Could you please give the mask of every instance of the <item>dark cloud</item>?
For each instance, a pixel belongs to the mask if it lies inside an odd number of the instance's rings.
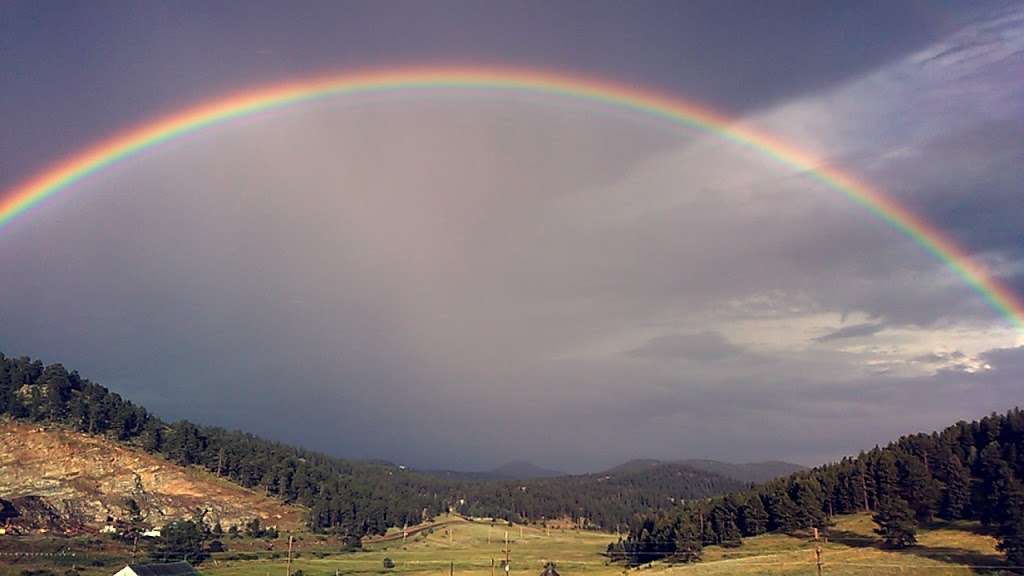
[[[839,10],[828,4],[792,0],[765,5],[731,1],[653,2],[641,7],[615,2],[553,3],[536,0],[482,4],[467,0],[445,0],[436,2],[247,3],[243,6],[190,2],[167,5],[146,2],[126,11],[117,2],[98,2],[87,7],[58,8],[35,2],[7,2],[0,6],[0,70],[4,71],[5,104],[0,110],[0,189],[93,141],[151,117],[220,94],[261,83],[272,83],[308,74],[409,64],[460,63],[541,67],[595,75],[678,93],[737,114],[839,83],[892,60],[969,23],[989,9],[979,2],[963,7],[905,3],[858,3]]]
[[[809,174],[711,134],[601,107],[554,99],[450,92],[425,98],[369,97],[325,101],[221,126],[159,147],[90,177],[4,228],[0,245],[0,351],[62,362],[169,417],[241,428],[345,456],[386,458],[417,466],[480,468],[520,457],[563,470],[591,469],[638,456],[820,461],[914,430],[932,428],[1020,402],[1018,334],[962,279],[905,235]],[[545,62],[685,88],[748,113],[741,121],[799,146],[926,214],[1008,282],[1020,281],[1024,255],[1015,243],[1024,142],[1015,137],[1022,75],[1006,74],[982,57],[961,59],[984,42],[986,23],[954,13],[941,38],[860,31],[869,21],[902,29],[915,9],[884,4],[846,8],[812,4],[801,21],[784,5],[759,5],[730,13],[727,4],[586,5],[575,18],[544,18],[564,6],[513,4],[502,23],[477,4],[460,6],[485,23],[438,42],[455,51],[478,42],[485,57],[536,23],[536,47]],[[119,46],[156,25],[125,29],[80,57],[105,63],[89,75],[115,88],[80,96],[89,118],[61,139],[70,146],[118,111],[144,116],[155,104],[202,98],[213,87],[263,79],[247,49],[260,39],[259,59],[279,59],[272,72],[357,61],[366,52],[348,51],[339,62],[288,52],[289,25],[221,30],[228,8],[208,7],[203,19],[170,12],[152,40],[156,62],[121,52]],[[429,45],[426,30],[451,32],[457,21],[426,14],[358,37],[379,48],[392,27],[412,26],[405,49]],[[335,53],[346,28],[330,29],[332,7],[317,7],[301,17],[324,16],[299,41],[312,54]],[[40,85],[69,100],[45,65],[31,76],[15,65],[17,102],[37,96]],[[53,103],[41,98],[33,108],[4,104],[3,115],[19,116],[0,140],[38,125]],[[76,16],[39,14],[59,26],[46,32],[20,29],[14,59],[43,38],[59,38]],[[194,70],[167,48],[185,36],[204,57]],[[363,27],[377,8],[360,5],[345,26]],[[39,143],[26,142],[1,162],[37,155]],[[867,47],[835,40],[846,36],[880,38]],[[111,82],[126,70],[139,73],[128,87]],[[1004,24],[1000,32],[1009,44],[1022,36]],[[253,5],[252,19],[279,7]],[[239,60],[252,66],[219,76]],[[44,59],[69,50],[59,42]]]

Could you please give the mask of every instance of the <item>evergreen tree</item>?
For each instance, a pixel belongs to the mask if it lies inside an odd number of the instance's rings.
[[[777,530],[785,532],[797,528],[797,515],[796,506],[790,498],[783,485],[776,485],[767,494],[764,502],[768,517],[768,526],[769,530],[773,531]]]
[[[897,457],[896,450],[884,450],[879,453],[874,464],[874,473],[876,497],[879,502],[891,499],[897,497],[901,497],[900,482],[900,476],[897,464]]]
[[[978,489],[973,496],[974,504],[980,511],[979,517],[984,524],[991,525],[999,523],[1003,512],[1002,506],[1005,495],[1012,480],[1012,472],[1003,457],[1000,443],[993,440],[979,453],[977,465],[981,481],[975,485]],[[990,433],[996,426],[990,422],[987,429]]]
[[[872,517],[879,527],[875,532],[882,536],[886,545],[893,548],[902,548],[916,544],[916,526],[913,513],[906,501],[898,497],[892,497],[881,501],[879,505],[879,511]]]
[[[695,562],[701,560],[703,546],[699,526],[693,522],[692,518],[684,517],[677,527],[676,531],[675,550],[673,560],[686,563]]]
[[[935,513],[940,495],[938,485],[923,460],[912,454],[905,454],[899,459],[900,481],[902,495],[914,513],[919,522],[929,522]]]
[[[1014,482],[1008,489],[1004,496],[1004,505],[1005,511],[1003,521],[998,531],[999,542],[998,549],[1006,553],[1006,563],[1018,571],[1024,573],[1024,557],[1024,486],[1019,482]]]
[[[945,464],[945,475],[946,479],[940,509],[940,516],[945,519],[952,520],[963,518],[970,505],[971,495],[971,478],[969,470],[962,464],[959,458],[953,454]]]
[[[789,493],[795,505],[795,525],[800,528],[821,527],[825,526],[825,516],[822,509],[823,503],[823,497],[820,484],[813,476],[794,478],[789,489]]]
[[[768,520],[768,515],[763,505],[759,496],[755,494],[750,497],[747,502],[740,507],[739,512],[739,525],[744,536],[755,536],[763,533],[767,530]]]
[[[207,556],[204,547],[205,533],[196,523],[190,520],[178,520],[166,524],[161,530],[161,537],[154,540],[150,548],[150,557],[160,562],[186,561],[195,564],[201,563]]]
[[[741,545],[741,533],[737,524],[737,507],[732,497],[727,497],[711,508],[706,521],[706,527],[710,525],[712,531],[706,531],[705,542],[731,547]]]

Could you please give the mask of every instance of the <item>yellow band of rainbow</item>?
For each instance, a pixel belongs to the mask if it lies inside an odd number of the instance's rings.
[[[142,150],[222,122],[261,111],[332,96],[402,90],[457,88],[505,90],[561,96],[624,108],[678,123],[707,130],[802,171],[870,211],[935,256],[962,279],[1016,328],[1024,333],[1024,304],[1009,287],[999,282],[939,230],[895,201],[857,179],[778,139],[738,124],[726,117],[699,105],[650,91],[592,79],[525,69],[473,68],[429,68],[417,67],[320,77],[259,88],[200,105],[126,131],[74,155],[0,195],[0,228],[37,204],[91,174]]]

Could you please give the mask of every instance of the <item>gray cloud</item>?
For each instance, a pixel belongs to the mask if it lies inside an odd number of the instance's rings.
[[[650,340],[643,345],[629,352],[632,356],[670,360],[675,359],[684,359],[702,361],[714,361],[737,356],[744,352],[741,348],[731,343],[719,333],[708,331],[690,334],[671,334],[658,336]]]
[[[826,342],[844,339],[869,337],[885,329],[885,323],[862,323],[844,327],[814,339],[817,342]]]
[[[750,459],[786,458],[812,464],[916,429],[927,429],[1021,402],[1019,335],[956,275],[911,240],[812,177],[722,138],[596,105],[549,98],[438,92],[429,96],[329,100],[228,124],[170,143],[87,179],[4,229],[0,260],[10,273],[0,275],[0,350],[60,361],[167,416],[227,425],[346,456],[387,458],[418,466],[476,468],[523,457],[559,469],[584,470],[638,456]],[[919,209],[1012,280],[1023,255],[1013,247],[1024,143],[1012,136],[1023,75],[1008,75],[976,60],[947,62],[941,75],[920,60],[963,39],[953,37],[816,94],[803,94],[742,119],[846,169]]]
[[[957,361],[965,359],[966,355],[959,351],[954,351],[952,352],[934,352],[914,357],[913,361],[935,364],[944,364],[953,361]]]

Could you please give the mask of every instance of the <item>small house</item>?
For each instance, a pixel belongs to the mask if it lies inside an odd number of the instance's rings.
[[[192,566],[187,562],[174,562],[176,563],[153,564],[136,564],[128,565],[113,575],[115,576],[198,576],[198,574]]]

